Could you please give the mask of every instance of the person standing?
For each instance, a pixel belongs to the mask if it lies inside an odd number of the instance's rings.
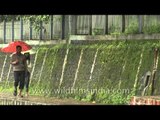
[[[14,77],[14,91],[13,95],[16,96],[17,96],[17,88],[19,85],[19,92],[18,96],[23,97],[22,92],[24,88],[25,77],[26,65],[26,59],[25,55],[24,55],[21,53],[22,49],[22,47],[18,45],[17,47],[16,45],[16,53],[14,53],[11,57],[11,63],[13,67]]]
[[[31,66],[30,59],[30,53],[28,52],[26,53],[24,53],[24,54],[26,58],[26,65],[25,78],[25,82],[26,94],[27,98],[29,95],[29,88],[30,78],[30,74],[29,67],[31,67],[30,64]]]

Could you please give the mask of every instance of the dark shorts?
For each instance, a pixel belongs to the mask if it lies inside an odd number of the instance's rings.
[[[14,81],[15,79],[14,84],[14,85],[16,89],[19,84],[19,89],[23,89],[24,88],[25,76],[25,71],[14,71]]]

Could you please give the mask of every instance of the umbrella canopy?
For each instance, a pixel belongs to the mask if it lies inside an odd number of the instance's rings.
[[[16,46],[18,45],[22,47],[22,51],[27,51],[31,49],[32,47],[26,43],[22,41],[15,41],[8,44],[8,45],[2,48],[1,49],[2,52],[8,53],[12,53],[16,52]]]

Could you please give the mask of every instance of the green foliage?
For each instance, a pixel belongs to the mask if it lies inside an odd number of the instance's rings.
[[[95,101],[96,103],[115,104],[128,104],[131,97],[135,95],[139,95],[138,89],[140,85],[140,80],[142,76],[146,71],[151,70],[153,66],[154,50],[156,48],[160,48],[160,43],[158,39],[153,41],[149,40],[142,40],[136,41],[132,40],[130,41],[108,41],[103,44],[79,45],[66,45],[44,46],[39,48],[37,64],[36,62],[35,66],[35,70],[33,74],[32,82],[30,87],[30,91],[32,95],[48,96],[55,96],[61,98],[69,98],[71,97],[83,101]],[[100,89],[105,89],[107,92],[97,92],[99,91],[93,92],[89,91],[83,92],[68,93],[66,92],[57,94],[53,91],[59,87],[60,80],[62,73],[62,68],[64,61],[65,54],[67,49],[69,49],[69,53],[67,58],[67,62],[66,66],[64,70],[64,74],[62,84],[62,89],[65,88],[69,89],[73,84],[75,74],[82,49],[83,49],[83,53],[80,65],[78,70],[77,79],[75,84],[75,88],[83,89],[87,90]],[[89,81],[91,74],[91,70],[95,56],[96,51],[98,51],[92,77]],[[113,91],[108,92],[108,90],[115,90],[121,90],[126,89],[130,91],[126,93],[124,92],[111,92]],[[44,56],[46,55],[46,49],[47,53],[46,61],[43,67],[42,73],[40,72],[42,68],[42,64],[44,60]],[[138,75],[138,83],[135,89],[133,88],[135,81],[136,75]],[[0,85],[3,86],[3,90],[8,87],[8,82]],[[143,53],[142,63],[143,64],[139,65],[141,59],[140,57]],[[137,72],[140,65],[139,73]],[[158,74],[157,81],[160,75]],[[40,74],[41,74],[41,78],[39,79]],[[14,89],[12,89],[7,91],[10,91]]]
[[[43,25],[42,28],[40,24],[42,22],[46,24],[49,23],[51,15],[0,15],[0,22],[3,22],[4,20],[9,21],[16,20],[20,20],[21,17],[26,23],[30,24],[31,21],[31,23],[33,28],[36,32],[40,32],[39,31],[44,29]],[[53,20],[57,21],[61,21],[61,15],[60,17],[57,17]]]
[[[109,33],[112,35],[120,35],[121,31],[120,29],[122,29],[118,26],[114,25],[112,25],[109,30]]]
[[[0,15],[0,22],[3,22],[4,20],[9,21],[15,20],[19,20],[21,19],[17,16],[19,15]]]
[[[131,97],[135,95],[135,90],[129,89],[125,91],[127,92],[120,90],[122,89],[120,89],[116,91],[116,88],[115,91],[111,91],[114,89],[104,89],[103,87],[103,92],[101,87],[101,91],[93,92],[94,91],[87,92],[84,94],[77,94],[75,95],[75,99],[87,102],[103,103],[105,104],[120,105],[124,105],[129,104],[129,103],[131,99]]]
[[[44,28],[40,26],[40,23],[43,22],[47,24],[48,22],[49,24],[50,16],[51,15],[22,15],[24,16],[19,16],[17,17],[22,17],[25,22],[30,23],[30,21],[34,29],[38,32],[42,29]]]
[[[103,33],[103,29],[94,28],[92,32],[93,35],[102,35]]]
[[[14,89],[14,85],[13,82],[12,82],[2,81],[4,82],[0,82],[0,93],[13,93]]]
[[[125,34],[135,34],[139,33],[138,28],[138,23],[134,22],[130,23],[129,25],[125,30]]]
[[[147,34],[160,33],[160,24],[153,24],[149,26],[145,26],[143,29],[143,31],[146,35]]]

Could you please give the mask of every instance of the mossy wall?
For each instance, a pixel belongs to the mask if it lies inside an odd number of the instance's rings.
[[[31,81],[30,88],[31,94],[35,94],[49,96],[68,97],[72,97],[83,100],[84,98],[87,99],[94,100],[98,102],[102,102],[109,103],[109,101],[106,102],[104,99],[110,99],[110,103],[114,103],[111,97],[115,96],[119,99],[126,98],[132,94],[140,95],[142,91],[138,91],[141,84],[141,79],[144,74],[148,71],[152,71],[154,62],[154,48],[160,48],[160,40],[131,40],[129,41],[109,41],[102,43],[85,44],[79,43],[67,45],[44,46],[37,48],[37,53],[31,56],[32,61],[31,76]],[[98,93],[94,91],[90,92],[84,92],[70,91],[74,89],[81,89],[85,90],[100,89],[111,90],[115,89],[120,90],[125,89],[129,90],[129,94],[121,93],[123,97],[117,96],[117,93],[112,94],[108,93],[109,97],[104,94]],[[3,54],[5,53],[0,53],[0,64],[2,69],[4,61],[6,62],[5,66],[3,69],[3,75],[0,68],[0,72],[2,75],[1,81],[1,85],[5,84],[7,79],[7,75],[9,70],[9,55]],[[154,95],[160,95],[160,72],[160,64],[158,64],[158,68],[156,74],[156,81]],[[13,79],[12,69],[9,78],[12,87]],[[132,92],[135,84],[136,91]],[[7,56],[6,61],[5,60],[6,55]],[[67,91],[63,91],[61,90],[69,90]],[[157,56],[160,57],[160,54]],[[59,93],[56,92],[59,90]]]

